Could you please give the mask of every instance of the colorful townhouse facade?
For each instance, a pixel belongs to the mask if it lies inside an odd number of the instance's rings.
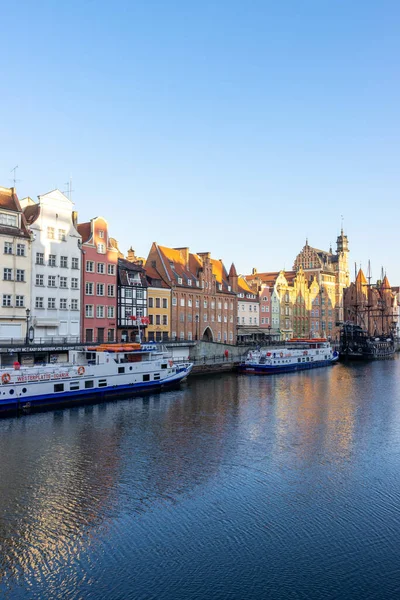
[[[96,217],[85,223],[79,223],[77,229],[82,238],[81,301],[81,340],[87,342],[112,342],[116,341],[117,321],[117,268],[119,252],[115,242],[110,236],[107,221],[102,217]]]
[[[6,188],[0,187],[0,251],[2,259],[0,276],[1,280],[0,309],[0,340],[24,340],[29,336],[31,293],[31,237],[22,208],[14,188]]]
[[[145,271],[141,260],[137,260],[132,251],[128,251],[128,259],[118,258],[117,269],[117,340],[123,342],[133,342],[140,338],[141,342],[146,339],[148,322],[148,284]]]
[[[171,289],[164,281],[156,269],[146,264],[145,269],[148,285],[148,318],[147,337],[148,341],[155,341],[160,342],[169,340],[171,336]]]
[[[31,302],[30,325],[33,329],[33,338],[37,342],[61,341],[66,338],[80,340],[81,280],[81,237],[77,229],[76,217],[73,202],[57,189],[38,197],[38,203],[29,198],[21,200],[25,218],[32,234],[31,255]]]
[[[259,340],[260,335],[260,308],[258,291],[252,289],[243,276],[239,276],[237,290],[237,332],[238,340],[242,342]]]
[[[181,340],[199,340],[212,341],[230,344],[236,344],[236,333],[237,299],[235,290],[238,286],[238,277],[233,264],[228,274],[222,261],[213,259],[209,252],[197,253],[191,253],[187,247],[177,248],[169,248],[153,242],[146,263],[146,268],[154,270],[167,287],[171,290],[171,317],[170,333],[172,339]]]

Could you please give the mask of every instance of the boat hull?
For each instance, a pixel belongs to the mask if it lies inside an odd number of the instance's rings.
[[[295,372],[312,369],[331,366],[333,364],[339,359],[336,355],[332,360],[326,360],[302,363],[285,364],[277,365],[273,365],[241,363],[238,367],[238,372],[243,374],[252,375],[269,375],[287,373]]]
[[[27,414],[38,411],[51,410],[86,404],[152,394],[179,388],[180,384],[185,380],[191,371],[191,367],[176,374],[170,378],[159,381],[153,381],[109,386],[101,388],[83,389],[76,391],[67,391],[59,393],[46,393],[23,397],[9,397],[7,399],[0,397],[0,417],[4,417],[21,414]]]

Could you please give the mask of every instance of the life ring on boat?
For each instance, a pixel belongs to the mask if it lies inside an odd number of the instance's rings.
[[[79,366],[81,367],[78,367],[78,375],[83,375],[85,372],[85,368],[83,366]]]
[[[2,383],[4,384],[8,384],[10,382],[11,378],[9,373],[4,373],[2,376]]]
[[[267,355],[268,357],[271,356],[271,352],[267,352]]]
[[[283,356],[283,352],[281,352],[280,355],[281,359]]]

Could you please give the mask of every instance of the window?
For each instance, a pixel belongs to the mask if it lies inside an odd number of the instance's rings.
[[[113,306],[108,306],[107,309],[107,316],[109,319],[113,319],[115,316],[115,307]]]
[[[64,390],[64,384],[62,383],[57,383],[59,384],[54,384],[54,392],[63,392]]]
[[[149,325],[153,325],[153,315],[149,315]]]
[[[13,243],[11,242],[5,242],[4,245],[4,253],[7,254],[13,254]]]
[[[68,257],[66,256],[61,256],[60,259],[60,267],[64,268],[68,268]]]
[[[195,304],[196,308],[199,308],[200,303],[199,299],[196,299]]]
[[[166,326],[167,324],[168,326],[168,317],[167,315],[163,315],[162,318],[162,324]]]
[[[44,265],[44,253],[36,253],[36,264],[39,265]]]
[[[113,284],[108,284],[107,287],[107,293],[108,297],[114,297],[115,295],[115,285]]]
[[[71,310],[76,310],[80,309],[78,307],[78,300],[76,299],[72,299],[71,302]]]
[[[188,282],[188,286],[192,286],[192,280],[190,279],[189,278],[187,284]]]
[[[224,315],[224,323],[227,323],[227,317],[228,316]]]
[[[153,298],[148,298],[148,304],[149,308],[153,308]]]
[[[71,278],[71,288],[74,289],[78,289],[78,282],[79,282],[78,278]]]
[[[38,309],[43,309],[44,307],[44,298],[42,297],[36,297],[35,300],[35,308]]]
[[[161,323],[161,315],[156,315],[156,325],[160,325]]]
[[[85,295],[94,295],[94,283],[92,282],[86,282],[85,287]]]
[[[218,314],[218,322],[222,322],[221,314]]]
[[[143,377],[143,382],[151,380],[150,379],[150,375],[148,374],[144,374]]]
[[[125,298],[130,299],[133,297],[133,293],[132,295],[133,290],[129,288],[124,288],[125,292]]]
[[[101,254],[105,254],[105,244],[103,243],[98,243],[97,246],[97,252]]]
[[[16,295],[16,307],[24,307],[24,296],[20,295]]]
[[[60,309],[65,310],[67,309],[67,299],[65,298],[61,298],[60,301]]]
[[[181,284],[181,286],[183,282],[182,278],[178,277],[178,284]]]
[[[94,272],[94,262],[92,261],[86,261],[86,272]]]
[[[67,282],[68,284],[68,278],[63,276],[61,277],[60,278],[60,288],[66,288],[68,287]]]
[[[21,269],[17,269],[16,272],[16,281],[20,282],[24,282],[25,280],[25,271]]]
[[[173,306],[177,306],[177,300],[174,296],[172,299],[172,304]]]
[[[70,390],[73,391],[79,390],[80,388],[79,382],[71,382],[70,385]]]
[[[203,316],[204,323],[205,322],[207,321],[207,313],[204,313]]]
[[[71,265],[72,269],[79,269],[79,259],[77,258],[72,258],[72,263]]]
[[[85,383],[85,389],[89,389],[94,387],[94,381],[92,380],[86,380]]]
[[[107,268],[108,275],[115,275],[115,265],[111,264],[109,264],[108,263]]]
[[[56,287],[56,276],[48,276],[48,287]]]
[[[3,301],[2,303],[3,307],[10,307],[11,305],[11,295],[5,294],[3,294]]]
[[[185,306],[185,300],[186,299],[182,298],[180,300],[180,306],[183,307]]]
[[[156,308],[160,308],[161,306],[161,300],[160,298],[156,298],[156,305],[155,303]],[[182,300],[181,302],[181,307],[182,305]],[[184,304],[183,305],[184,307]]]
[[[220,300],[218,303],[218,309],[221,310],[222,308],[222,303]]]
[[[56,298],[48,298],[48,309],[56,309]]]
[[[214,322],[215,320],[215,316],[213,313],[211,316],[211,321]]]
[[[49,254],[49,256],[48,265],[54,267],[56,266],[56,255],[52,254]]]
[[[252,307],[253,306],[249,305],[249,311],[252,311]]]
[[[113,342],[115,337],[115,330],[113,329],[108,329],[108,342]]]
[[[11,281],[12,279],[12,269],[8,268],[4,268],[3,271],[3,279],[7,281]]]
[[[4,225],[8,226],[17,227],[17,216],[3,213],[0,213],[0,225]]]
[[[96,286],[96,295],[99,296],[104,296],[104,291],[105,287],[103,283],[97,283]]]
[[[96,317],[99,318],[104,318],[104,306],[102,306],[98,305],[96,308]]]
[[[104,239],[104,232],[103,230],[99,230],[98,232],[99,238]]]
[[[163,298],[162,301],[162,307],[165,309],[169,308],[168,307],[168,300],[167,298]],[[190,301],[190,307],[191,305],[191,299]]]
[[[184,312],[180,312],[180,322],[184,322]]]
[[[55,239],[55,231],[53,227],[48,227],[47,230],[47,235],[48,239]]]
[[[185,339],[185,336],[184,331],[180,331],[180,339],[183,340]]]
[[[99,379],[98,381],[98,385],[99,389],[101,387],[106,387],[107,385],[107,380],[105,379]]]
[[[58,240],[61,241],[66,241],[66,230],[62,229],[59,229],[58,232]]]
[[[250,317],[249,320],[250,324],[252,324],[252,317]]]
[[[97,263],[97,273],[101,274],[105,274],[105,263]]]
[[[204,308],[207,308],[207,302],[208,301],[204,300]]]
[[[37,274],[36,277],[36,281],[35,279],[36,286],[44,286],[44,275],[40,274]]]
[[[89,304],[85,305],[85,317],[90,318],[94,317],[93,316],[93,305],[87,305]]]

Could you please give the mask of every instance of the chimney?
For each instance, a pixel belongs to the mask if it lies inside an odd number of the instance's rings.
[[[176,250],[180,252],[184,258],[185,264],[186,265],[188,265],[189,261],[189,248],[187,247],[182,247],[178,248],[174,248],[174,250]]]
[[[130,262],[136,262],[137,258],[136,257],[135,252],[131,246],[127,253],[127,260]]]

